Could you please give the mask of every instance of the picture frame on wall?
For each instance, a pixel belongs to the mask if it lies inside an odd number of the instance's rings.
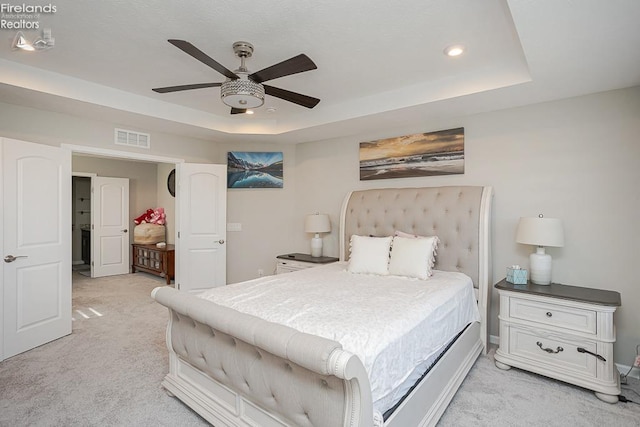
[[[228,153],[227,184],[227,188],[283,188],[283,152],[245,152],[233,151]]]
[[[459,174],[464,174],[464,127],[426,133],[421,133],[360,143],[360,180],[367,180]]]

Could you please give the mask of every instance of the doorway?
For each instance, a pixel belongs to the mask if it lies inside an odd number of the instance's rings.
[[[175,200],[168,192],[166,184],[167,176],[175,167],[175,163],[162,163],[155,161],[147,161],[122,157],[85,154],[78,154],[74,152],[72,156],[72,169],[73,173],[72,186],[73,193],[72,198],[72,250],[73,270],[85,276],[94,278],[119,274],[128,274],[131,270],[131,245],[134,235],[134,219],[149,209],[163,207],[168,221],[164,241],[173,244]],[[121,218],[120,211],[128,213]]]
[[[72,181],[72,270],[86,277],[91,277],[91,225],[92,221],[91,212],[91,177],[73,174]]]

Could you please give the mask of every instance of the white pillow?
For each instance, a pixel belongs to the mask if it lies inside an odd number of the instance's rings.
[[[432,269],[435,262],[436,249],[439,241],[438,236],[426,237],[407,237],[395,236],[393,239],[393,248],[391,252],[391,257],[389,265],[389,274],[394,275],[412,277],[424,280],[428,279],[432,274]]]
[[[394,233],[394,237],[415,238],[420,239],[429,238],[433,236],[422,236],[414,234],[408,233],[402,231],[396,230]],[[437,254],[437,247],[440,242],[439,238],[435,235],[435,239],[433,252],[433,256],[430,261],[430,268],[433,269],[435,262],[435,257]],[[393,241],[392,246],[393,248]]]
[[[348,271],[352,273],[364,273],[382,275],[389,275],[389,256],[391,244],[393,236],[383,237],[372,237],[352,235],[350,241],[350,256],[349,260]]]

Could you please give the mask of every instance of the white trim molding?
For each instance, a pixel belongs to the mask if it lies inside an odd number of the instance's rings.
[[[500,343],[500,337],[498,336],[493,335],[489,335],[489,343],[492,344],[499,345]]]
[[[161,163],[185,163],[184,159],[160,156],[144,153],[138,153],[108,149],[97,147],[79,145],[69,144],[61,144],[61,148],[68,150],[76,154],[86,154],[123,159],[145,161]]]

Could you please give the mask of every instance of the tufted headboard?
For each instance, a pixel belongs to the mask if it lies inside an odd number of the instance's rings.
[[[490,219],[492,187],[472,186],[450,186],[446,187],[393,188],[353,191],[346,196],[341,213],[340,260],[348,260],[350,235],[380,236],[390,236],[397,230],[408,233],[425,236],[439,236],[440,242],[437,251],[435,269],[462,272],[471,277],[476,288],[489,285],[490,267]]]

